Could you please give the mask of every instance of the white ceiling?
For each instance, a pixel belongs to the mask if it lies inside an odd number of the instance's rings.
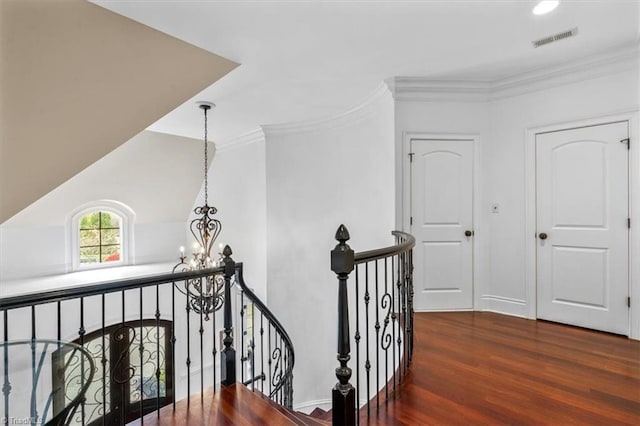
[[[99,5],[241,64],[237,69],[151,126],[149,130],[199,138],[202,134],[202,116],[193,103],[197,100],[210,100],[218,105],[211,115],[209,131],[215,141],[222,143],[257,129],[259,125],[287,123],[322,119],[342,112],[362,102],[387,78],[397,76],[420,76],[490,81],[629,44],[639,42],[640,0],[564,0],[553,13],[536,17],[530,12],[536,2],[525,0],[514,1],[452,0],[447,1],[299,0],[208,0],[189,1],[171,0],[95,0]],[[535,50],[530,41],[575,27],[579,28],[579,35]]]

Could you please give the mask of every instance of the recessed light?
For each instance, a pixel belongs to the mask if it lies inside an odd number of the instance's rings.
[[[545,1],[541,1],[534,7],[533,11],[533,14],[538,15],[542,15],[550,12],[554,10],[559,4],[559,0],[543,0]]]

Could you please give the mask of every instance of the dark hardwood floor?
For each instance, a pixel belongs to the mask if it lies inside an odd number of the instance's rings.
[[[211,388],[205,390],[202,401],[199,394],[191,396],[189,407],[186,399],[177,402],[175,412],[172,405],[161,408],[159,414],[155,412],[146,415],[143,422],[138,420],[129,424],[129,426],[137,426],[143,424],[149,426],[191,426],[218,425],[223,426],[294,425],[325,426],[326,423],[312,418],[304,414],[291,411],[248,389],[243,385],[238,383],[232,386],[220,389],[215,394]]]
[[[371,419],[361,418],[361,423],[409,425],[498,424],[518,425],[537,424],[559,425],[576,424],[610,425],[617,424],[640,425],[640,342],[618,336],[542,321],[534,321],[490,313],[464,312],[460,313],[418,313],[415,317],[415,354],[407,381],[393,401],[383,405]]]
[[[382,402],[379,409],[373,404],[371,417],[361,416],[361,424],[420,425],[640,425],[640,342],[617,336],[548,322],[528,320],[490,313],[464,312],[460,313],[420,313],[415,315],[415,349],[413,361],[406,382],[388,403]],[[162,409],[159,420],[154,412],[145,417],[144,425],[326,425],[330,423],[287,410],[237,384],[213,394],[208,390],[204,396],[205,404],[201,407],[199,395],[192,396],[190,410],[186,410],[186,400],[178,402],[176,412],[169,406]]]

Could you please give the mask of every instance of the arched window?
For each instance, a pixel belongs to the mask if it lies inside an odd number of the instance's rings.
[[[109,201],[101,201],[83,206],[72,215],[69,226],[71,231],[71,244],[70,251],[72,270],[88,269],[131,264],[132,242],[132,226],[134,215],[131,209],[120,203]]]
[[[79,233],[78,237],[79,253],[79,265],[99,263],[121,262],[122,243],[122,218],[114,212],[104,211],[94,211],[88,213],[81,218],[79,222]]]

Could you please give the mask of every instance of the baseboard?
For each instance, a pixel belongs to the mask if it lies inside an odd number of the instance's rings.
[[[493,312],[513,316],[525,318],[529,318],[528,311],[528,307],[526,301],[518,299],[491,295],[483,295],[480,297],[481,301],[481,305],[479,310]]]
[[[298,404],[294,404],[293,410],[302,412],[306,414],[310,414],[314,409],[319,408],[327,411],[331,410],[332,406],[332,399],[323,399],[319,400],[308,401]]]

